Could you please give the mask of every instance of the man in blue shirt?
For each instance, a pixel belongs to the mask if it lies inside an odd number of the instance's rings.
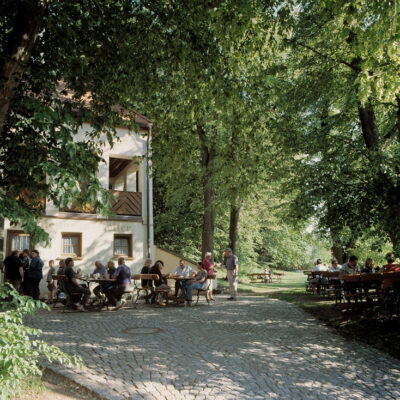
[[[108,298],[108,302],[117,309],[123,306],[124,302],[125,301],[121,301],[122,294],[127,291],[130,287],[131,279],[131,271],[129,267],[125,264],[125,260],[122,256],[118,260],[118,266],[112,278],[112,279],[116,281],[116,285],[110,290],[106,292]]]
[[[95,264],[95,268],[92,274],[92,278],[95,274],[99,274],[102,277],[104,277],[106,273],[106,269],[104,265],[99,261],[96,261]]]

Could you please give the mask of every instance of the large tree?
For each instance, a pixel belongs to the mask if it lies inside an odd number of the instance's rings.
[[[37,226],[36,219],[44,213],[44,199],[52,200],[60,209],[76,200],[82,204],[91,203],[98,212],[107,212],[109,199],[96,177],[98,163],[101,158],[101,140],[113,141],[114,126],[121,122],[120,115],[112,107],[117,104],[125,106],[122,96],[123,80],[131,70],[123,61],[133,34],[139,27],[134,18],[135,5],[130,1],[102,1],[96,2],[80,0],[66,2],[34,0],[11,1],[7,0],[2,5],[2,17],[0,23],[0,190],[0,214],[31,233],[34,241],[47,240],[47,235]],[[91,130],[83,140],[75,141],[75,135],[84,121],[91,124]],[[137,54],[131,50],[130,63],[134,61],[134,54],[139,55],[136,62],[140,62],[139,48]]]
[[[149,42],[149,48],[155,47],[154,38],[163,37],[154,64],[148,63],[142,65],[135,73],[144,77],[128,86],[136,100],[138,92],[143,94],[142,107],[148,111],[158,125],[157,140],[163,143],[163,156],[170,160],[169,167],[176,178],[182,173],[177,168],[192,169],[187,173],[195,175],[200,172],[200,181],[203,204],[202,221],[202,253],[213,250],[215,225],[216,183],[220,176],[225,149],[231,145],[231,135],[234,130],[235,120],[232,116],[235,111],[233,104],[245,98],[249,75],[252,71],[253,61],[260,63],[255,53],[255,47],[262,42],[257,17],[264,11],[258,2],[240,3],[232,1],[222,1],[215,3],[206,3],[199,1],[188,3],[171,3],[162,1],[142,2],[142,20],[148,28],[144,36]],[[245,113],[251,113],[251,108],[240,107],[238,118],[245,119]],[[234,163],[235,170],[239,172],[241,165]],[[218,190],[227,193],[226,189],[218,185]],[[156,169],[158,159],[153,160]],[[227,195],[227,207],[231,206]]]
[[[352,234],[341,245],[347,246],[372,224],[376,224],[383,234],[387,234],[395,247],[400,247],[400,192],[399,171],[400,165],[399,104],[398,100],[400,87],[397,66],[399,61],[398,44],[399,36],[398,27],[400,19],[392,1],[370,2],[362,0],[352,1],[338,0],[329,2],[314,0],[281,8],[279,12],[282,32],[287,44],[286,75],[285,90],[281,91],[283,108],[288,115],[297,115],[297,124],[283,131],[283,143],[290,154],[297,155],[292,185],[300,188],[297,204],[308,205],[310,211],[318,215],[321,228],[331,229],[333,242],[340,242],[341,228],[351,229]]]

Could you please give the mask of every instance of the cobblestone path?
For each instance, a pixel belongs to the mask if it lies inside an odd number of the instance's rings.
[[[28,321],[30,325],[41,328],[47,341],[70,353],[79,353],[83,358],[87,368],[81,371],[60,370],[65,374],[108,399],[310,399],[400,399],[400,362],[371,348],[355,342],[345,340],[293,305],[276,300],[250,296],[233,303],[220,298],[210,306],[203,304],[193,308],[171,307],[162,309],[145,306],[123,309],[117,312],[83,313],[40,312]]]

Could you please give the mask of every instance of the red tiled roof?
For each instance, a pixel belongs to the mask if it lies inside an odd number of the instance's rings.
[[[120,105],[116,105],[112,107],[113,111],[119,113],[122,119],[127,120],[131,113],[135,117],[135,121],[140,127],[149,129],[152,125],[152,121],[143,115],[134,110],[130,111],[124,110]],[[65,82],[60,81],[57,90],[59,92],[61,101],[64,102],[72,99],[74,95],[74,91],[66,87]],[[85,107],[89,108],[91,101],[91,93],[89,92],[82,97],[78,100],[83,101]]]

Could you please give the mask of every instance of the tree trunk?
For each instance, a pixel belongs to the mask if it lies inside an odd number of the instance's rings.
[[[201,144],[201,164],[203,176],[202,178],[203,196],[203,215],[202,238],[202,257],[204,257],[205,253],[209,252],[213,253],[214,247],[213,239],[215,224],[215,199],[214,176],[216,148],[215,139],[215,131],[212,132],[211,140],[207,141],[207,136],[205,132],[204,127],[198,124],[197,129]]]
[[[229,239],[229,246],[232,250],[233,254],[237,255],[238,253],[239,237],[239,223],[241,208],[240,206],[236,206],[233,204],[231,204],[230,216]]]
[[[358,100],[358,111],[362,129],[362,131],[365,143],[368,149],[372,148],[372,147],[378,143],[379,139],[379,133],[377,124],[376,119],[372,105],[368,103],[368,104],[363,107]]]
[[[5,47],[2,56],[2,60],[0,63],[0,136],[2,133],[8,113],[11,101],[19,84],[27,63],[29,59],[40,28],[40,18],[43,12],[44,8],[41,1],[35,1],[31,2],[25,2],[20,6],[14,22],[13,30]]]
[[[352,237],[353,238],[350,238],[347,244],[346,244],[343,256],[343,263],[344,263],[348,261],[352,251],[353,250],[356,248],[356,239]]]

